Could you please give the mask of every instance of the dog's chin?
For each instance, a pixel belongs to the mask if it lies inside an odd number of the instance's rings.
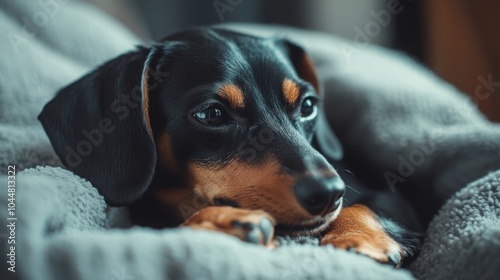
[[[316,237],[322,234],[329,229],[331,224],[338,216],[342,208],[342,204],[341,202],[336,210],[328,214],[323,217],[317,217],[311,220],[302,223],[296,224],[278,224],[276,227],[276,234],[280,236],[289,236],[293,237],[300,236],[309,236]]]

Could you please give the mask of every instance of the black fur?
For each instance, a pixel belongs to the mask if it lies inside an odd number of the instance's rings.
[[[47,104],[39,118],[47,133],[56,152],[66,166],[77,174],[93,183],[110,205],[122,205],[130,203],[138,199],[147,189],[153,177],[156,161],[156,153],[152,135],[147,129],[142,111],[143,104],[140,89],[144,63],[150,53],[149,49],[141,48],[136,51],[119,56],[63,89],[58,93],[57,97]],[[132,98],[133,94],[140,96],[127,105],[127,100]],[[139,92],[135,91],[139,85]]]

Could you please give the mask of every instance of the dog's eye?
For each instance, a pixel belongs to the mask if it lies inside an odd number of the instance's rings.
[[[313,97],[309,97],[304,99],[301,105],[300,114],[301,112],[301,121],[307,121],[311,120],[315,118],[317,113],[317,108],[316,101]]]
[[[224,109],[217,105],[214,105],[204,108],[193,114],[193,117],[203,124],[209,126],[217,126],[222,125],[228,122],[228,117]]]

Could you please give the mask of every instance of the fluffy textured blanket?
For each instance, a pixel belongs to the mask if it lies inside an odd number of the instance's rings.
[[[421,253],[409,270],[397,270],[364,257],[332,248],[293,244],[270,250],[241,242],[232,237],[216,233],[177,229],[155,230],[127,226],[126,210],[107,207],[102,198],[88,182],[61,168],[46,136],[36,118],[42,107],[58,89],[102,62],[140,43],[138,39],[99,11],[79,2],[57,1],[57,7],[48,10],[32,1],[7,0],[0,3],[0,26],[5,27],[0,39],[0,101],[0,168],[5,175],[9,165],[16,165],[16,178],[0,177],[0,183],[6,187],[8,180],[15,179],[15,211],[8,217],[9,193],[5,187],[0,193],[0,216],[3,224],[14,222],[14,226],[0,228],[1,262],[0,279],[325,279],[491,279],[500,272],[500,170],[500,140],[500,127],[486,121],[465,98],[453,88],[403,56],[378,48],[354,45],[329,36],[289,29],[276,29],[263,31],[262,27],[239,27],[253,32],[286,34],[309,49],[318,68],[326,94],[327,111],[330,122],[346,149],[346,154],[373,168],[382,176],[390,174],[394,188],[413,186],[427,188],[447,201],[430,224]],[[402,169],[402,160],[411,164]]]

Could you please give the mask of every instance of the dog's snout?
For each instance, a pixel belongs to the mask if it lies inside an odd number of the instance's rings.
[[[329,178],[324,178],[304,177],[299,179],[294,186],[295,195],[300,205],[312,215],[325,215],[335,210],[339,207],[340,203],[345,192],[345,183],[337,176]]]

